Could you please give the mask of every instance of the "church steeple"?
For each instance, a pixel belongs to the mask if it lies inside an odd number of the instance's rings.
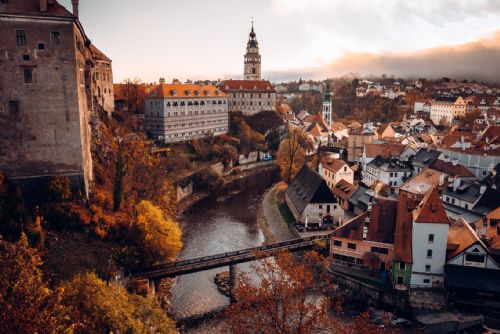
[[[261,57],[259,53],[259,49],[255,31],[254,32],[253,19],[252,24],[251,30],[247,44],[246,53],[244,57],[244,80],[261,80]]]
[[[331,100],[333,95],[330,89],[330,84],[329,86],[328,82],[324,92],[323,107],[322,116],[330,128],[331,128],[332,122],[332,104]]]

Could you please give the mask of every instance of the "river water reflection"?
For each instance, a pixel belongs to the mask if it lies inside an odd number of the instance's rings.
[[[236,181],[222,191],[199,202],[184,214],[180,222],[183,233],[184,247],[180,254],[179,259],[186,259],[209,255],[262,245],[264,241],[264,236],[259,226],[258,219],[259,208],[263,195],[278,179],[278,174],[276,170],[267,170]],[[183,318],[189,316],[202,314],[229,304],[228,298],[220,294],[212,280],[217,272],[229,270],[225,267],[187,275],[180,276],[172,289],[172,305],[177,316]],[[249,264],[238,265],[239,271],[248,269]]]

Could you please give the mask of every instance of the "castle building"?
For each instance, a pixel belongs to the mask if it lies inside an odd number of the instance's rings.
[[[259,49],[258,44],[256,37],[256,33],[254,32],[253,21],[252,23],[252,27],[247,45],[246,53],[244,56],[244,80],[261,80],[261,57],[259,53]]]
[[[93,63],[92,70],[92,78],[93,96],[95,100],[106,112],[110,112],[114,110],[114,97],[113,84],[112,61],[102,52],[93,45],[90,46],[91,50]]]
[[[8,178],[26,180],[44,179],[59,173],[70,177],[74,183],[83,186],[87,194],[93,177],[91,150],[91,130],[89,124],[90,113],[95,107],[93,96],[94,84],[92,80],[93,62],[92,45],[78,18],[78,0],[72,0],[73,14],[55,0],[1,0],[0,6],[0,106],[0,170],[4,171]]]
[[[229,118],[227,100],[227,95],[213,85],[175,84],[162,84],[152,90],[145,100],[145,119],[144,128],[149,137],[163,140],[168,143],[185,141],[202,137],[210,133],[216,135],[227,133],[229,125]]]
[[[323,107],[322,116],[325,121],[328,125],[330,129],[332,125],[332,92],[330,91],[330,87],[328,83],[327,85],[324,94]]]
[[[240,111],[246,115],[251,115],[263,111],[276,111],[276,91],[273,85],[268,80],[261,80],[261,58],[254,28],[252,22],[252,27],[247,45],[247,51],[244,57],[244,80],[228,80],[220,82],[219,86],[222,91],[228,95],[228,107],[230,112],[235,112]]]

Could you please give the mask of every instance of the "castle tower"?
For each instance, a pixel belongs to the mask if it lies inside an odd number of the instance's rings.
[[[329,84],[327,84],[324,94],[323,107],[322,116],[326,123],[328,124],[329,128],[331,128],[332,122],[332,101],[331,103],[332,96],[332,92],[331,92]]]
[[[254,30],[253,25],[253,20],[252,23],[252,27],[247,45],[246,53],[244,57],[244,80],[261,80],[261,57],[259,53],[259,49],[258,44]]]

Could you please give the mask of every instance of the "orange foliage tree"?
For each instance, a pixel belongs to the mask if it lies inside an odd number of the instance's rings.
[[[310,143],[305,133],[298,129],[290,129],[287,134],[284,140],[281,141],[278,151],[277,162],[280,168],[282,179],[289,184],[295,176],[297,172],[301,169],[305,162],[305,150],[309,149],[311,148]]]
[[[43,280],[41,271],[39,267],[42,263],[39,255],[36,250],[29,248],[26,236],[22,234],[20,241],[15,244],[0,240],[0,333],[63,333],[69,326],[65,318],[66,308],[60,304],[61,290],[51,291]]]
[[[258,264],[252,266],[257,278],[258,284],[245,275],[241,275],[235,288],[234,295],[236,303],[229,306],[224,315],[226,319],[226,329],[229,333],[252,334],[256,333],[271,334],[303,334],[328,333],[351,334],[363,333],[380,334],[397,334],[398,330],[376,324],[372,321],[369,311],[364,312],[351,320],[342,319],[336,314],[342,312],[342,297],[331,299],[322,292],[334,288],[329,276],[323,270],[327,265],[326,259],[312,251],[305,253],[301,261],[295,261],[291,254],[287,252],[278,253],[273,259],[261,259]]]

